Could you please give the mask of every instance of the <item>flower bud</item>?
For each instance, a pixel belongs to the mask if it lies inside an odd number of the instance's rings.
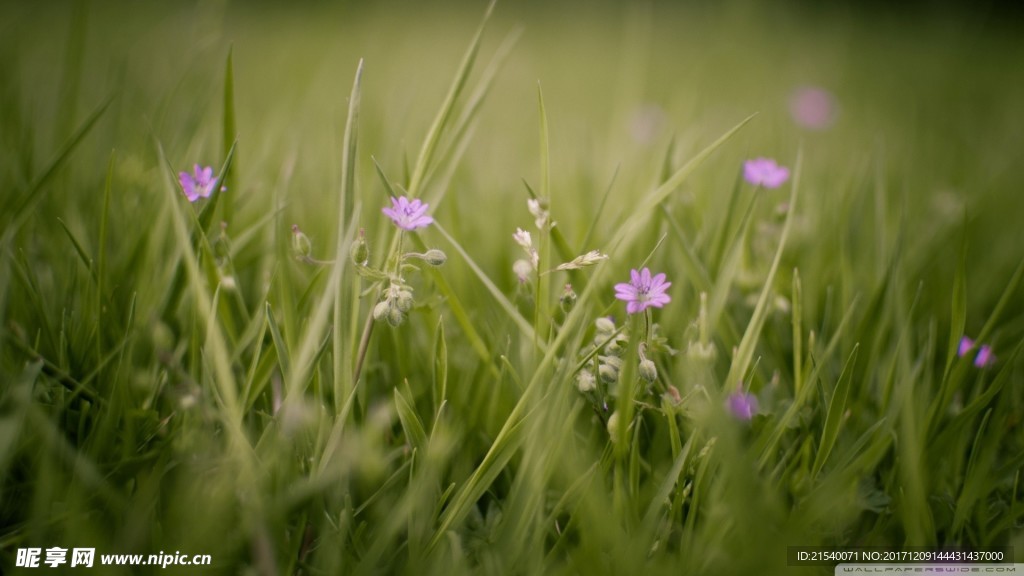
[[[623,348],[620,342],[616,338],[606,346],[604,350],[606,354],[610,355],[610,357],[616,357],[622,353]]]
[[[623,362],[621,358],[616,356],[600,356],[599,359],[603,364],[606,364],[611,366],[617,370],[621,370]]]
[[[442,266],[446,262],[447,258],[446,254],[442,251],[438,249],[429,249],[424,255],[424,260],[433,267]]]
[[[404,313],[397,307],[394,306],[389,308],[387,316],[387,321],[391,326],[396,327],[400,326],[404,320]]]
[[[641,378],[650,383],[651,383],[657,380],[657,369],[654,362],[648,359],[640,360],[639,367],[639,374]]]
[[[412,293],[407,290],[400,290],[395,299],[395,304],[399,311],[403,312],[407,312],[412,308],[414,301]]]
[[[671,385],[667,385],[667,396],[669,396],[674,404],[680,404],[682,401],[682,397],[679,391],[675,386]]]
[[[528,281],[533,270],[532,264],[528,260],[519,259],[514,262],[513,267],[513,271],[521,283],[525,284]]]
[[[618,410],[609,417],[607,424],[607,429],[610,436],[613,442],[618,438],[619,416]]]
[[[614,332],[616,328],[614,322],[610,319],[606,317],[601,317],[596,320],[596,328],[598,333],[606,337]]]
[[[618,378],[618,369],[608,364],[601,364],[599,367],[599,375],[602,381],[608,384],[611,384],[616,382]]]
[[[311,242],[307,236],[299,229],[298,225],[292,224],[292,231],[293,235],[292,240],[292,246],[293,252],[297,258],[308,258],[311,253]]]
[[[391,307],[390,302],[385,300],[380,302],[376,304],[373,310],[373,316],[374,320],[379,321],[384,320],[387,316]]]
[[[576,381],[577,389],[582,393],[586,393],[594,391],[596,388],[596,380],[593,374],[588,370],[583,370],[577,374]]]
[[[365,231],[361,228],[356,239],[355,239],[350,247],[350,257],[352,262],[358,266],[364,266],[367,264],[369,257],[369,253],[367,244],[365,240]]]
[[[560,299],[560,307],[565,314],[569,314],[577,299],[577,295],[573,290],[571,284],[566,284],[564,291]]]

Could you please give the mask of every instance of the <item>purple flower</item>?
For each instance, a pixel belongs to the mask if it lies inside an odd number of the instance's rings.
[[[976,367],[981,368],[988,367],[995,363],[996,358],[992,351],[991,345],[984,344],[979,347],[973,363]],[[967,336],[963,336],[960,341],[958,348],[957,355],[961,357],[967,356],[970,352],[974,350],[977,343]]]
[[[813,130],[823,130],[831,126],[835,120],[836,110],[835,99],[831,93],[821,88],[808,86],[797,89],[790,98],[789,104],[790,112],[795,122],[802,127]]]
[[[734,392],[727,398],[726,405],[729,411],[738,419],[747,421],[751,420],[754,415],[758,410],[758,403],[757,398],[754,394],[739,392]]]
[[[973,340],[966,336],[963,336],[960,342],[957,353],[959,357],[965,356],[970,350],[974,348],[975,344]]]
[[[391,197],[392,207],[390,208],[385,207],[381,210],[387,216],[400,228],[411,231],[428,225],[433,222],[433,218],[424,214],[429,206],[418,199],[414,199],[410,201],[407,197],[403,196],[398,198]]]
[[[996,359],[989,345],[982,345],[979,350],[974,362],[974,366],[981,368],[992,365]]]
[[[671,286],[671,282],[665,282],[666,276],[663,272],[653,276],[647,267],[638,272],[635,268],[630,271],[631,279],[629,283],[620,283],[615,285],[616,298],[627,302],[627,313],[632,314],[640,312],[649,307],[655,307],[659,308],[672,300],[665,292]]]
[[[762,157],[744,162],[744,178],[751,184],[771,189],[777,188],[783,184],[789,177],[789,169],[783,166],[778,165],[774,160]]]
[[[192,173],[184,172],[179,172],[179,182],[185,195],[190,202],[194,202],[201,198],[208,198],[216,188],[217,182],[213,175],[213,167],[202,167],[196,163]]]

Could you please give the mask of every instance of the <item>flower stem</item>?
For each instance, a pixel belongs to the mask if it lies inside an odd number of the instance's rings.
[[[352,381],[354,387],[359,379],[369,344],[375,322],[373,316],[373,306],[371,306],[367,316],[356,357],[356,361]],[[374,304],[379,298],[379,290],[377,296],[373,299]]]

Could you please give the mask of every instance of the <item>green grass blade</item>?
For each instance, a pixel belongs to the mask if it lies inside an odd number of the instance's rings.
[[[732,362],[725,384],[726,390],[736,390],[740,385],[740,380],[746,371],[753,356],[755,345],[767,316],[769,310],[768,305],[772,292],[772,287],[792,226],[793,218],[799,193],[802,165],[802,151],[798,151],[794,172],[786,219],[774,258],[752,316],[744,333]]]
[[[225,157],[229,157],[237,139],[237,133],[234,97],[233,46],[228,51],[225,68],[223,103],[222,149]],[[233,168],[224,173],[222,181],[228,189],[223,194],[228,197],[224,200],[224,221],[232,223],[234,219],[234,200],[237,196],[237,168]]]
[[[791,301],[792,309],[793,361],[794,395],[800,395],[803,385],[803,336],[802,319],[803,297],[802,286],[798,269],[794,268],[793,272]]]
[[[330,279],[328,283],[329,291],[334,293],[332,334],[333,342],[333,377],[336,398],[347,398],[356,386],[350,375],[353,368],[343,361],[347,357],[345,331],[347,324],[345,316],[348,309],[344,291],[340,289],[344,276],[344,270],[348,262],[348,246],[354,237],[351,228],[346,232],[346,226],[349,217],[354,217],[355,180],[358,121],[361,93],[361,80],[364,61],[360,60],[357,66],[349,99],[348,113],[343,138],[342,161],[342,184],[339,196],[338,216],[336,221],[337,239],[335,258]]]
[[[439,318],[434,334],[433,357],[433,380],[432,395],[434,407],[434,414],[438,413],[442,404],[447,399],[448,361],[448,349],[445,337],[443,318]]]
[[[9,463],[16,451],[17,445],[23,434],[26,415],[26,407],[31,404],[32,396],[32,387],[41,374],[43,367],[43,360],[37,359],[26,365],[23,371],[11,382],[0,397],[0,454],[0,478],[6,478]]]
[[[852,379],[852,375],[856,362],[859,345],[855,345],[842,371],[838,380],[830,402],[811,474],[815,477],[820,473],[832,450],[839,433],[840,426],[845,417],[847,402],[849,395]]]
[[[423,179],[434,159],[434,154],[443,133],[448,126],[455,104],[465,85],[476,58],[483,32],[493,10],[496,0],[492,0],[464,56],[442,105],[430,128],[419,153],[409,181],[408,194],[410,198],[418,197],[422,192]]]
[[[757,114],[746,118],[699,152],[680,168],[666,181],[646,195],[637,205],[638,209],[634,210],[620,227],[610,243],[614,250],[624,251],[628,246],[645,228],[650,216],[649,210],[653,210],[684,182],[709,156],[729,140]]]
[[[97,107],[62,146],[40,175],[34,179],[20,201],[11,211],[11,223],[6,234],[13,234],[25,221],[45,196],[45,186],[68,160],[71,155],[93,128],[112,102],[114,97],[110,97]]]
[[[65,222],[60,218],[56,218],[65,234],[72,244],[79,258],[90,274],[94,282],[97,282],[97,273],[95,268],[93,259],[88,256],[83,246],[67,226]]]
[[[290,374],[292,369],[290,357],[287,344],[283,337],[278,324],[275,318],[269,302],[265,304],[265,315],[268,326],[270,330],[281,372],[286,377]]]
[[[548,347],[545,341],[535,334],[533,326],[522,316],[518,310],[498,288],[475,262],[460,244],[439,224],[435,223],[435,227],[460,255],[489,292],[514,323],[518,326],[524,337],[530,341],[536,341],[542,351]]]

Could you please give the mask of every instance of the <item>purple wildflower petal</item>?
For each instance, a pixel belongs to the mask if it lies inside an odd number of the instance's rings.
[[[979,350],[974,362],[974,366],[981,368],[989,366],[995,362],[995,358],[990,345],[982,345]]]
[[[975,345],[973,340],[966,336],[964,336],[960,341],[957,353],[959,357],[965,356]]]
[[[179,182],[183,192],[190,202],[195,202],[200,198],[206,198],[210,196],[216,188],[217,183],[214,177],[212,167],[203,167],[199,164],[195,164],[191,173],[187,172],[179,172]],[[225,190],[222,186],[220,190]]]
[[[385,207],[381,210],[387,216],[400,228],[411,231],[428,225],[434,222],[433,218],[429,216],[424,216],[429,206],[418,199],[410,201],[407,197],[403,196],[398,198],[391,197],[392,208]]]
[[[758,409],[758,404],[757,397],[752,394],[740,392],[735,392],[729,396],[726,402],[727,408],[736,418],[747,421],[751,420]]]
[[[813,130],[823,130],[832,125],[837,115],[837,108],[834,97],[826,90],[816,87],[802,87],[795,91],[789,100],[790,112],[795,122],[802,127]]]
[[[778,165],[774,160],[761,157],[749,160],[744,163],[744,178],[751,184],[771,189],[779,187],[788,179],[790,174],[788,168]]]
[[[616,298],[627,302],[627,313],[632,314],[640,312],[649,307],[660,308],[672,300],[665,292],[672,284],[665,281],[666,277],[664,273],[660,273],[652,277],[651,271],[647,267],[639,271],[633,268],[630,272],[631,282],[615,284]]]

